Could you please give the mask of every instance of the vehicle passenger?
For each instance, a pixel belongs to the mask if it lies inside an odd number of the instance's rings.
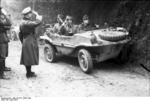
[[[60,14],[58,14],[57,17],[57,23],[54,25],[53,30],[54,33],[58,33],[59,32],[61,27],[64,22],[64,15]]]
[[[66,18],[60,29],[60,34],[68,36],[70,36],[76,33],[77,33],[77,29],[75,25],[73,24],[73,20],[72,16],[68,16],[70,15],[66,16]]]

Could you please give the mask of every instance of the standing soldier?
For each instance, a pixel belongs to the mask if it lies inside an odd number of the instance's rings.
[[[11,23],[7,15],[6,11],[0,7],[0,79],[7,79],[4,75],[4,71],[10,71],[11,69],[6,67],[5,64],[6,57],[8,56],[8,45],[9,39],[7,35],[7,30],[9,30],[11,26]]]
[[[25,65],[27,73],[26,72],[26,77],[28,78],[32,77],[36,77],[36,74],[35,73],[31,71],[31,66],[34,65],[38,65],[39,63],[39,51],[37,39],[37,36],[35,32],[35,28],[39,26],[41,24],[42,20],[42,16],[40,16],[37,12],[33,11],[32,11],[31,7],[29,7],[25,8],[22,12],[23,16],[23,19],[20,26],[20,38],[22,42],[22,46],[21,63],[23,65]],[[34,20],[32,19],[33,15],[36,15],[36,19]]]

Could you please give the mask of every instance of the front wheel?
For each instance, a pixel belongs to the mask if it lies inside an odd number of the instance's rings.
[[[80,67],[81,68],[83,72],[88,73],[90,73],[92,71],[93,67],[93,61],[91,55],[87,50],[83,49],[81,49],[80,51],[79,49],[78,55],[78,59]]]
[[[51,63],[55,62],[56,60],[56,52],[54,48],[55,47],[50,44],[46,44],[44,48],[44,52],[45,60]]]

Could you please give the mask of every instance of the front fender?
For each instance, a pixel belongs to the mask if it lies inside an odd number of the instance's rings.
[[[40,36],[40,40],[48,41],[50,43],[53,41],[46,35],[42,36]]]

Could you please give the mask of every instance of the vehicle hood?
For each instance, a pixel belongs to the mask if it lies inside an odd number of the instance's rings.
[[[91,34],[93,34],[98,37],[99,37],[100,34],[111,35],[115,35],[113,36],[118,35],[120,34],[121,36],[122,34],[127,35],[129,34],[127,30],[121,27],[116,27],[118,28],[114,28],[100,29],[90,31],[86,31],[81,33],[75,34],[78,36],[86,37],[87,38],[91,38]],[[116,35],[116,33],[117,33],[117,34]]]

